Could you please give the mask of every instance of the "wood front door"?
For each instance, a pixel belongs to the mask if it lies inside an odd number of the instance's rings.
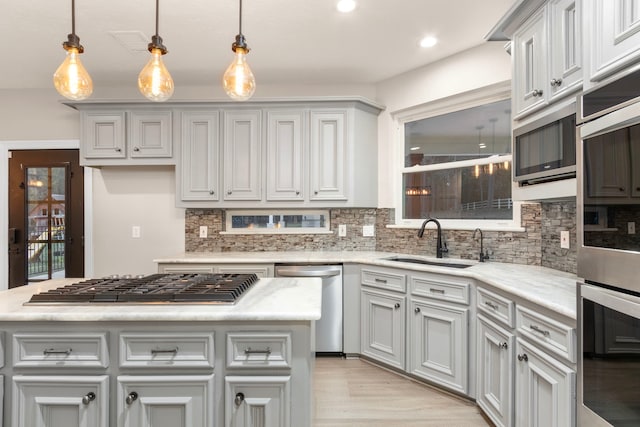
[[[83,246],[84,230],[84,186],[83,169],[79,166],[79,150],[14,150],[10,152],[9,171],[9,288],[25,285],[30,282],[46,280],[56,277],[84,277],[84,250]]]

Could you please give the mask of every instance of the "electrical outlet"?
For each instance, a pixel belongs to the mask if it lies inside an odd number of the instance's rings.
[[[346,229],[346,225],[344,224],[340,224],[338,227],[338,233],[339,237],[346,237],[346,233],[347,233]]]
[[[364,225],[362,229],[362,235],[365,237],[370,237],[374,236],[374,226],[372,225]]]
[[[131,237],[134,238],[140,238],[141,236],[141,227],[139,226],[132,226]]]
[[[635,222],[628,222],[628,234],[635,234]]]
[[[202,238],[207,238],[208,232],[208,227],[206,226],[200,226],[199,229],[199,237]]]
[[[570,235],[569,231],[565,230],[560,232],[560,247],[564,249],[569,249],[570,247]]]

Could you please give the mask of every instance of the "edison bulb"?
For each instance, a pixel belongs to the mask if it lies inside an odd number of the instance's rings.
[[[171,97],[174,91],[174,83],[170,74],[162,61],[162,50],[159,48],[151,48],[151,58],[139,74],[138,79],[138,86],[141,93],[147,98],[152,101],[159,102],[165,101]]]
[[[65,59],[55,72],[53,78],[54,85],[59,94],[71,100],[83,100],[87,98],[92,94],[93,88],[92,80],[79,58],[80,53],[78,47],[67,47],[67,55]]]
[[[240,47],[236,47],[234,60],[226,70],[223,77],[223,86],[228,96],[237,101],[244,101],[250,98],[255,91],[255,78],[246,60],[247,51]]]

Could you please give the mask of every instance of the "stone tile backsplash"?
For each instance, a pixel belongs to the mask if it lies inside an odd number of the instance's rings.
[[[427,230],[422,239],[418,238],[416,229],[386,227],[393,223],[394,209],[354,208],[354,209],[330,209],[332,234],[234,235],[219,234],[224,231],[225,211],[221,209],[187,209],[185,221],[185,247],[187,252],[270,251],[322,250],[331,251],[385,251],[421,255],[435,256],[436,236],[435,230]],[[489,253],[488,263],[492,261],[543,266],[569,272],[576,273],[576,202],[555,202],[538,204],[525,204],[522,208],[521,224],[525,232],[483,231],[484,247]],[[447,256],[453,258],[478,259],[480,247],[479,236],[473,239],[473,230],[443,230],[443,236],[448,248]],[[560,249],[560,230],[570,230],[571,249]],[[362,237],[362,225],[375,225],[375,237]],[[338,224],[346,225],[348,237],[338,237]],[[200,225],[208,225],[208,238],[199,238]]]

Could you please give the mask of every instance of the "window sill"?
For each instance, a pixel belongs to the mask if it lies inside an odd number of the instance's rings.
[[[280,230],[260,229],[257,230],[245,230],[223,231],[218,233],[221,235],[272,235],[295,234],[303,235],[316,234],[323,234],[327,235],[336,234],[330,230],[315,230],[311,229],[299,230]]]
[[[464,225],[452,224],[448,224],[444,221],[440,219],[442,230],[450,230],[473,231],[477,228],[479,228],[483,231],[517,232],[525,232],[526,230],[524,227],[507,225],[497,225],[499,224],[486,225],[479,223]],[[390,225],[387,225],[386,228],[395,229],[413,229],[418,230],[421,225],[409,224],[394,224]],[[435,229],[434,224],[429,224],[426,229]]]

